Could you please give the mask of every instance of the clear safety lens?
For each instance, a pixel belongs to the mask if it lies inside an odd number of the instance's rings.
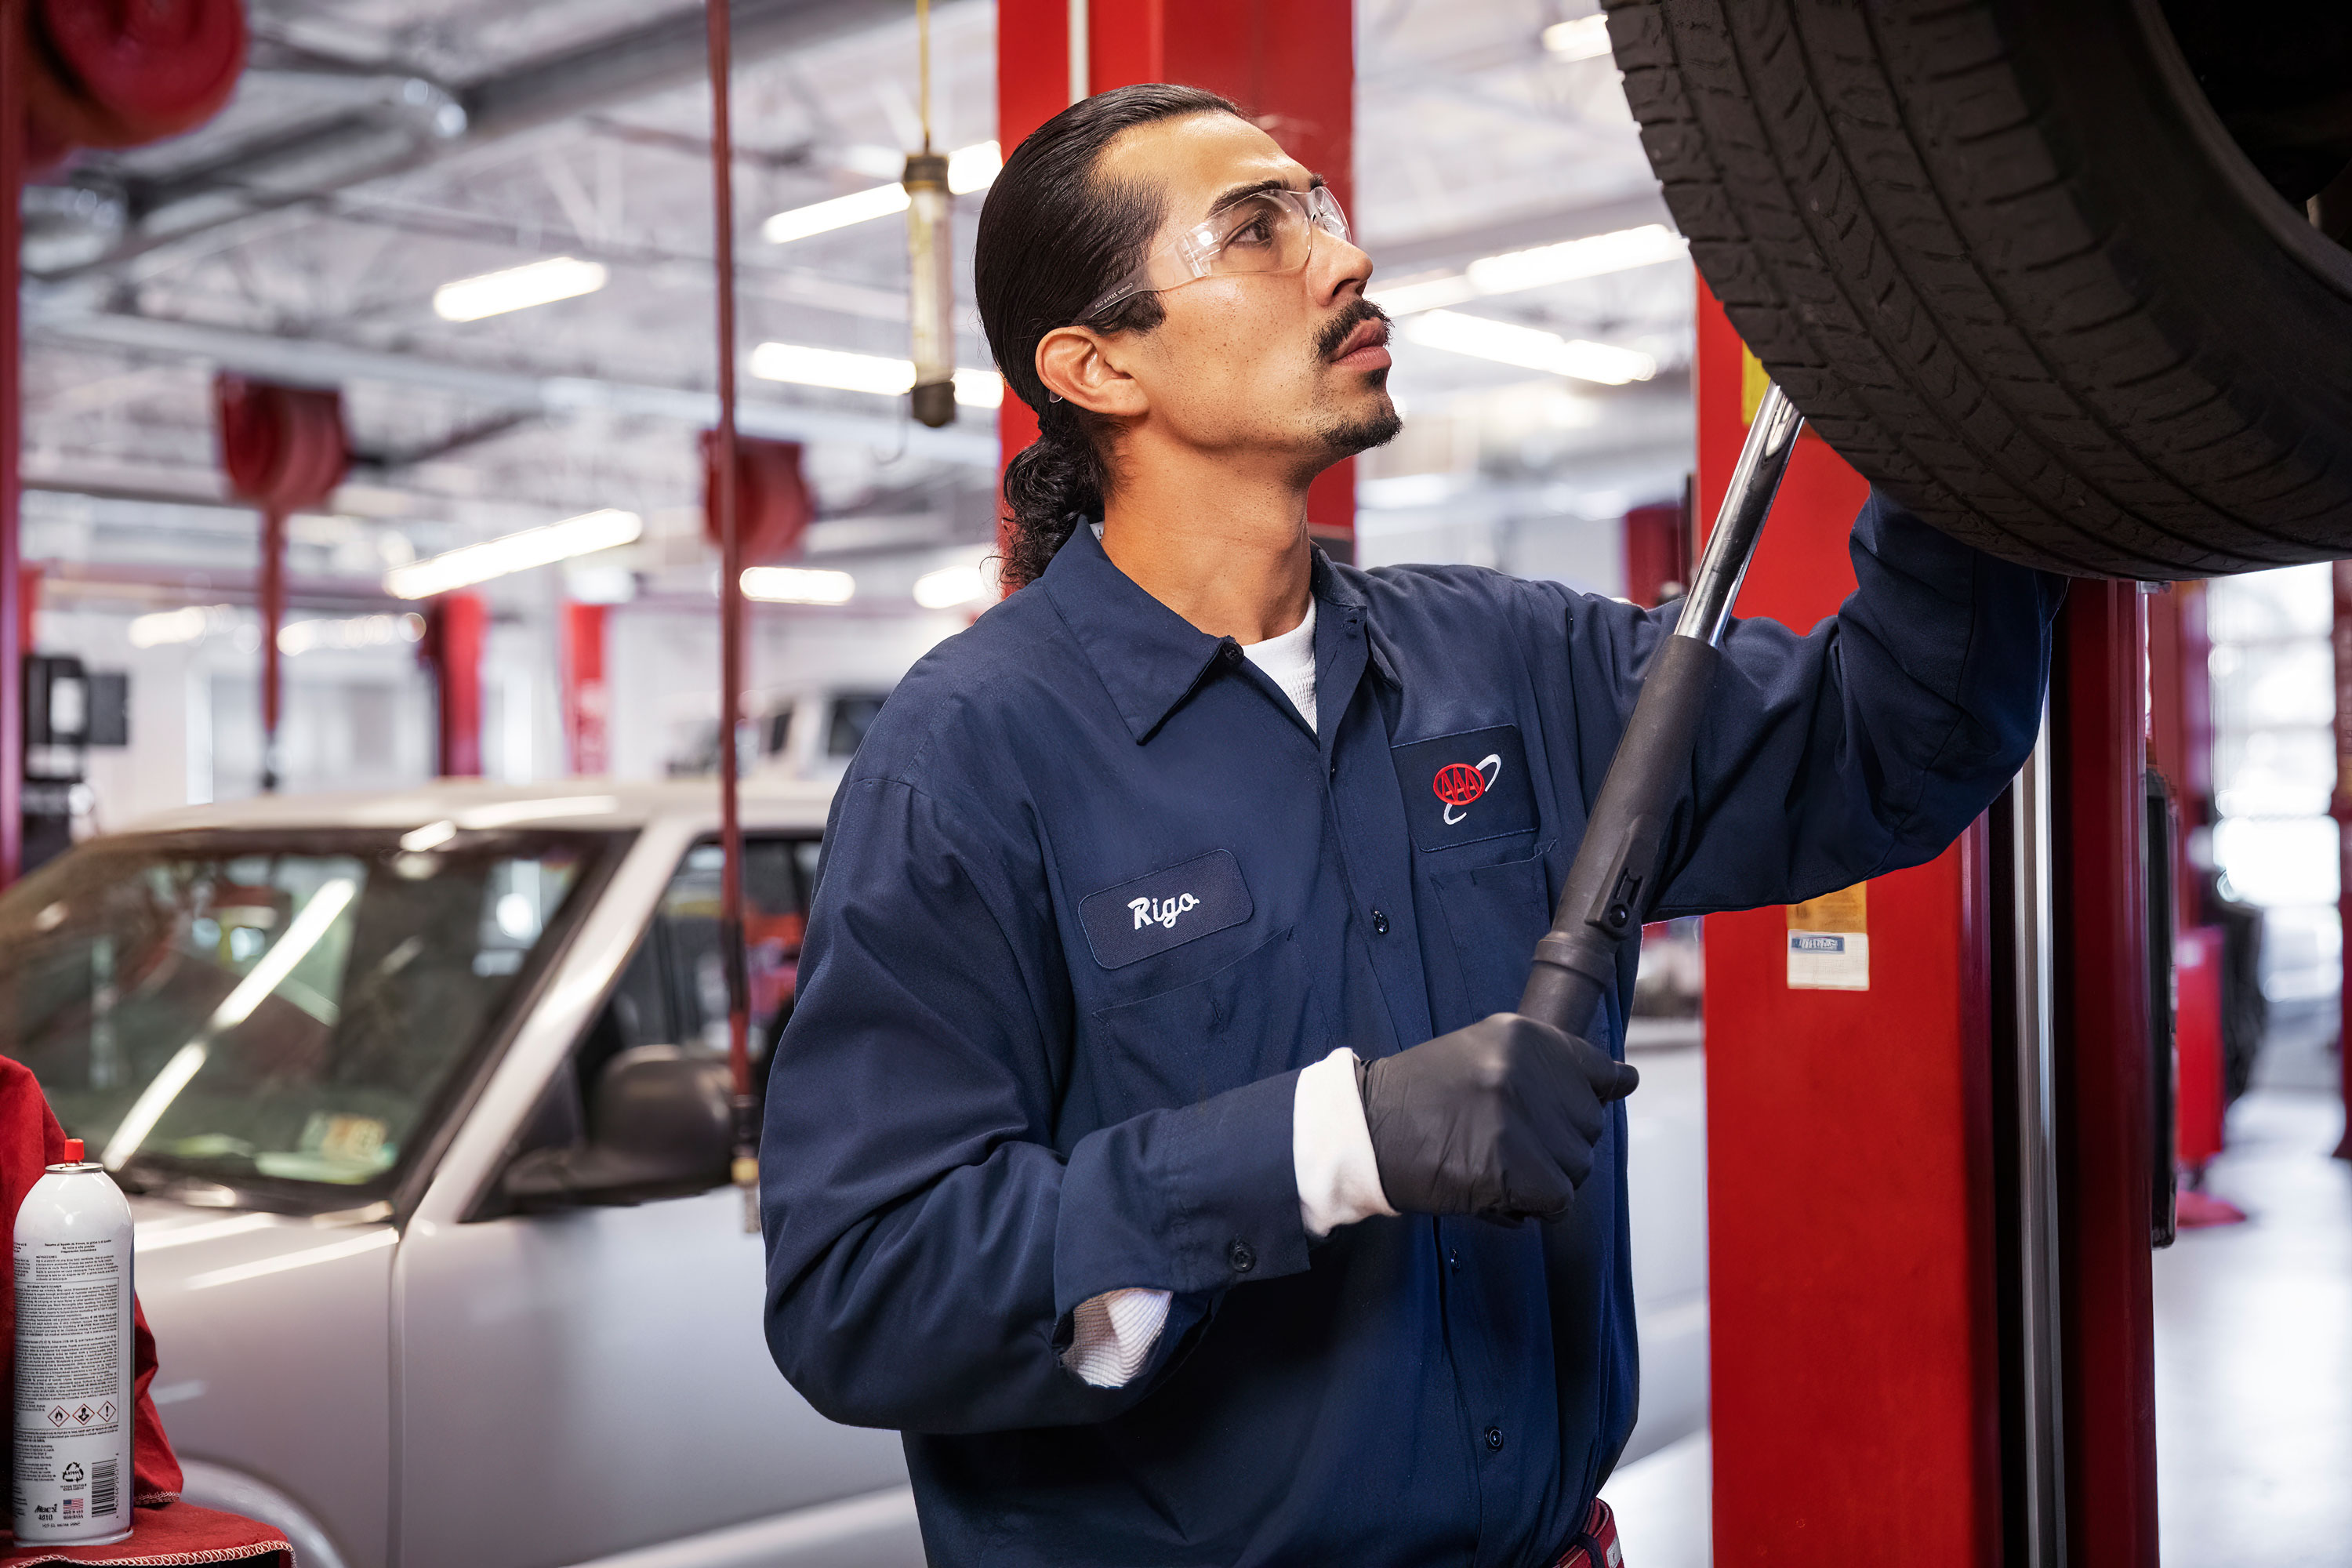
[[[1317,186],[1305,191],[1280,189],[1255,194],[1174,237],[1144,262],[1127,280],[1097,300],[1087,313],[1089,318],[1138,293],[1167,290],[1213,274],[1288,273],[1302,268],[1312,255],[1314,237],[1318,231],[1345,241],[1350,234],[1343,210],[1327,187]]]

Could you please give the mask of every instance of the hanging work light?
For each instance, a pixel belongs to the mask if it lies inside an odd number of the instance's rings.
[[[951,206],[948,156],[932,152],[930,119],[930,35],[928,0],[918,0],[919,100],[922,128],[922,149],[907,159],[902,184],[908,196],[913,376],[911,394],[913,417],[929,427],[941,427],[956,418],[952,275]]]
[[[902,183],[909,199],[908,211],[910,261],[913,384],[911,391],[913,417],[927,426],[945,426],[956,418],[950,204],[946,155],[927,151],[908,155]]]

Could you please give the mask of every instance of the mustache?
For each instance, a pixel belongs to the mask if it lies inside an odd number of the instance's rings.
[[[1318,357],[1328,361],[1350,334],[1365,321],[1388,321],[1390,318],[1383,309],[1359,295],[1341,309],[1318,334],[1317,344]]]

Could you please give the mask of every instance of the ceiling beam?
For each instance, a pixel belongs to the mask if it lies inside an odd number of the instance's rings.
[[[646,384],[488,368],[312,339],[289,338],[205,324],[111,313],[27,313],[26,334],[32,341],[108,348],[193,360],[247,374],[333,387],[356,381],[414,386],[463,396],[497,406],[557,417],[593,409],[706,428],[716,423],[719,404],[713,392]],[[904,416],[746,400],[739,407],[739,426],[746,434],[780,439],[859,445],[942,463],[993,469],[999,458],[993,420],[985,416],[945,429],[930,430]]]
[[[609,109],[698,80],[708,68],[704,8],[698,4],[674,11],[646,25],[530,60],[472,82],[446,86],[386,67],[381,78],[357,78],[364,102],[346,113],[276,129],[206,160],[153,178],[117,171],[128,199],[130,224],[119,239],[96,259],[41,274],[53,281],[101,271],[163,245],[247,218],[295,207],[368,181],[402,174],[588,112]],[[898,20],[902,8],[891,0],[731,0],[738,68]]]

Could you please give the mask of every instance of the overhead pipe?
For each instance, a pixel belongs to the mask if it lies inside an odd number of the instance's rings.
[[[731,1174],[742,1195],[745,1230],[759,1231],[756,1121],[749,1049],[750,1005],[744,919],[743,848],[739,808],[744,606],[738,485],[734,225],[730,87],[731,41],[727,0],[706,0],[712,116],[711,157],[713,200],[719,421],[713,442],[715,500],[720,539],[720,659],[719,772],[722,863],[719,937],[728,998],[728,1029],[734,1141]]]
[[[23,228],[20,196],[24,183],[26,106],[26,8],[30,0],[0,0],[0,887],[15,881],[21,864],[23,827],[24,721],[20,524],[22,353],[20,281]]]

